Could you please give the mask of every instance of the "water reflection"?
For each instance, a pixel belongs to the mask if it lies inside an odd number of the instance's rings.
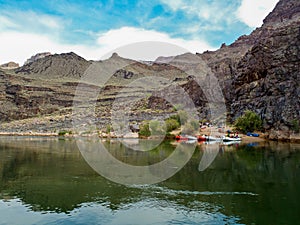
[[[101,224],[197,224],[201,223],[208,224],[294,224],[298,219],[300,181],[300,160],[299,145],[269,142],[252,145],[244,144],[226,146],[220,145],[199,144],[190,160],[183,169],[167,180],[157,185],[135,186],[125,186],[111,182],[100,176],[86,163],[78,149],[74,140],[61,140],[54,138],[6,138],[0,137],[0,210],[1,224],[48,224],[87,223],[91,222]],[[135,165],[142,165],[153,164],[165,159],[173,153],[175,147],[172,143],[164,142],[162,147],[153,151],[143,152],[133,151],[117,142],[103,142],[112,155],[123,162]],[[200,162],[210,148],[217,155],[214,161],[204,170],[199,169]],[[191,144],[182,144],[183,148]]]
[[[89,141],[80,138],[77,143],[82,155],[88,164],[98,173],[108,179],[117,183],[126,184],[153,184],[167,179],[182,169],[182,168],[190,159],[195,149],[195,146],[189,145],[179,145],[172,149],[171,153],[164,159],[154,163],[150,163],[152,158],[154,159],[161,155],[159,153],[166,151],[165,147],[158,147],[151,150],[154,154],[148,152],[129,149],[123,145],[123,148],[127,149],[132,153],[130,158],[126,157],[130,161],[133,159],[146,159],[147,161],[146,165],[139,166],[129,163],[125,163],[113,156],[110,152],[110,148],[105,146],[97,139]],[[117,152],[118,155],[122,154],[118,149]],[[143,142],[139,144],[142,149]],[[149,142],[153,142],[150,139]],[[123,155],[120,156],[123,158]]]

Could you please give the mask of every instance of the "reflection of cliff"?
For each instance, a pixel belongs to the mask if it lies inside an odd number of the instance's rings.
[[[201,145],[197,148],[191,160],[182,170],[166,181],[158,185],[151,186],[135,187],[124,186],[110,182],[96,174],[85,162],[78,151],[74,142],[54,139],[34,139],[30,141],[16,139],[7,141],[0,139],[0,198],[4,198],[4,194],[8,196],[20,198],[24,204],[28,204],[35,211],[70,212],[84,203],[95,202],[113,210],[118,210],[123,207],[148,199],[155,201],[172,203],[178,207],[184,207],[190,210],[203,210],[203,204],[218,205],[222,207],[220,211],[227,215],[236,215],[241,218],[243,223],[248,224],[254,221],[258,224],[265,224],[258,218],[264,218],[276,211],[281,211],[281,214],[274,215],[274,220],[279,219],[280,215],[286,218],[289,212],[292,219],[297,217],[295,212],[298,205],[300,182],[299,177],[300,171],[299,164],[300,158],[299,145],[281,144],[268,143],[256,148],[241,146],[237,148],[226,146],[223,153],[218,155],[212,164],[203,172],[198,172],[198,165],[203,153]],[[164,149],[157,151],[151,151],[146,154],[134,154],[124,149],[118,150],[118,145],[113,143],[105,145],[111,148],[111,153],[121,160],[129,162],[155,163],[157,159],[164,158],[175,148],[165,142]],[[204,210],[214,210],[205,208]]]
[[[46,211],[67,212],[75,208],[82,203],[91,201],[100,194],[111,196],[109,189],[106,189],[107,185],[105,181],[91,170],[89,166],[85,163],[80,154],[76,148],[70,148],[70,142],[54,140],[34,143],[32,147],[29,147],[29,143],[24,142],[26,147],[22,148],[23,142],[21,141],[12,143],[14,148],[10,147],[8,142],[0,146],[0,154],[2,169],[1,167],[0,196],[4,195],[14,196],[20,198],[24,203],[29,204],[33,210],[42,211]],[[48,151],[38,150],[48,147]],[[63,150],[68,147],[67,151]]]
[[[29,204],[32,210],[36,211],[69,212],[78,207],[83,203],[92,202],[96,201],[108,207],[113,210],[120,208],[123,204],[134,202],[141,200],[143,190],[126,187],[109,182],[94,172],[84,160],[76,146],[75,140],[65,141],[65,140],[38,138],[14,138],[0,139],[0,199],[5,197],[7,199],[16,197],[21,199],[23,203]],[[111,152],[115,157],[124,158],[128,157],[130,163],[141,162],[145,164],[152,160],[153,163],[162,157],[166,157],[172,149],[164,153],[157,151],[142,155],[138,154],[136,155],[126,149],[120,149],[120,145],[110,144]],[[170,147],[170,145],[166,144],[164,146]]]
[[[255,224],[266,224],[265,218],[269,215],[274,215],[267,224],[277,224],[279,220],[284,221],[288,218],[292,221],[296,220],[298,216],[297,209],[299,206],[300,192],[300,178],[299,180],[300,169],[299,165],[300,159],[300,145],[272,142],[267,142],[259,147],[250,147],[246,145],[240,145],[234,152],[226,146],[224,154],[219,154],[215,160],[208,169],[203,172],[195,173],[195,170],[204,152],[194,155],[192,159],[180,173],[170,179],[165,185],[172,189],[182,186],[187,187],[194,192],[196,190],[207,194],[197,197],[198,201],[211,202],[218,205],[222,205],[222,213],[229,215],[234,214],[242,218],[241,222],[246,224],[255,221]],[[275,215],[274,212],[281,212]]]

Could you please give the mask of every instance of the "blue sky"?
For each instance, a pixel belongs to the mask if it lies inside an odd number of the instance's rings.
[[[230,44],[241,35],[248,34],[254,29],[262,24],[262,20],[274,7],[278,0],[154,0],[147,1],[143,0],[88,0],[84,1],[74,0],[32,0],[24,1],[0,0],[0,64],[9,61],[15,61],[21,64],[32,55],[38,52],[50,51],[52,53],[59,53],[73,51],[87,59],[98,59],[106,53],[125,45],[143,41],[156,41],[169,43],[183,48],[194,53],[217,49],[223,42]],[[181,52],[161,52],[157,49],[157,55],[177,54]],[[153,59],[153,55],[147,59]],[[124,55],[125,58],[131,55]],[[140,56],[144,59],[148,57]]]

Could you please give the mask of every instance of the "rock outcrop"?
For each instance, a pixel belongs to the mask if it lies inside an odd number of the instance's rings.
[[[2,69],[7,69],[5,70],[10,69],[15,69],[19,67],[19,64],[14,62],[10,62],[0,65],[1,70]]]
[[[61,77],[65,77],[77,79],[81,77],[92,62],[90,62],[72,52],[68,53],[58,54],[45,56],[34,61],[19,68],[15,72],[18,74],[27,75],[31,77],[40,77],[50,79],[55,79]]]
[[[46,57],[51,55],[51,53],[49,52],[45,52],[43,53],[37,53],[36,55],[32,56],[28,59],[25,61],[24,65],[34,62],[38,60]]]

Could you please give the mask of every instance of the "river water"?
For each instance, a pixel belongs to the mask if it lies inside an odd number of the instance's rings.
[[[113,182],[101,176],[93,169],[80,152],[74,139],[45,138],[37,137],[0,137],[0,224],[129,224],[267,224],[299,224],[300,214],[300,146],[296,144],[288,144],[272,142],[244,144],[235,144],[227,146],[218,145],[216,155],[206,168],[198,166],[206,151],[210,150],[211,146],[207,144],[193,144],[181,143],[182,151],[192,145],[196,147],[186,165],[170,178],[156,184],[146,185],[125,185]],[[114,157],[126,163],[137,166],[153,164],[171,156],[176,146],[169,142],[164,142],[157,147],[150,151],[135,151],[115,140],[102,143]],[[151,147],[151,141],[143,143]]]

